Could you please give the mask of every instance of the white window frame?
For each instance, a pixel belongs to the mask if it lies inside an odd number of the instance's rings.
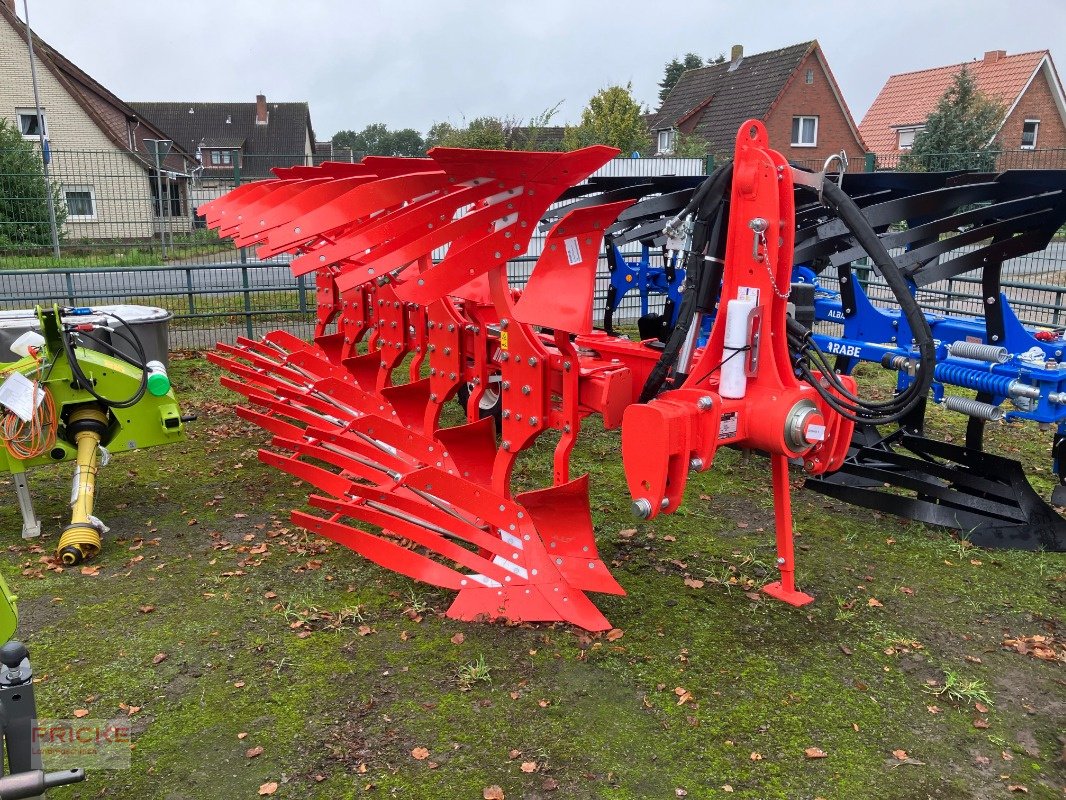
[[[63,195],[64,203],[67,208],[67,222],[89,222],[98,220],[98,208],[95,193],[95,188],[91,185],[86,185],[79,184],[75,185],[63,185]],[[92,208],[92,213],[88,215],[79,214],[75,214],[70,211],[70,206],[67,195],[71,192],[87,192],[90,197],[90,201]]]
[[[1039,131],[1040,123],[1040,119],[1025,119],[1023,123],[1022,140],[1020,147],[1020,149],[1036,149],[1038,142]],[[1033,140],[1032,144],[1024,144],[1025,126],[1032,124],[1034,125]]]
[[[902,150],[908,150],[912,149],[915,137],[924,129],[924,126],[917,126],[897,129],[897,149]],[[910,134],[910,141],[905,144],[902,137],[906,134]]]
[[[805,75],[805,83],[809,85],[814,83],[814,72],[813,68],[807,68]]]
[[[671,155],[674,150],[676,139],[676,130],[672,128],[668,129],[662,129],[657,132],[657,155]],[[665,147],[664,144],[664,137],[665,139]]]
[[[22,117],[36,117],[38,116],[35,108],[15,108],[16,123],[19,131],[23,138],[29,140],[39,140],[39,133],[28,134],[23,133],[23,128]],[[48,137],[48,126],[46,113],[42,107],[40,115],[40,123],[43,127],[45,136]]]
[[[790,145],[793,147],[799,147],[812,148],[817,147],[819,120],[818,116],[810,115],[794,115],[793,122],[794,134],[798,134],[798,136],[794,135]],[[812,120],[814,124],[813,137],[813,142],[802,142],[803,124],[804,120]],[[797,137],[802,141],[795,141]]]

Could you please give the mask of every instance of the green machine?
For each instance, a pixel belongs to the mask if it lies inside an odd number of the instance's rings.
[[[55,553],[65,565],[75,565],[99,553],[107,527],[93,514],[98,472],[117,453],[182,441],[186,419],[182,417],[163,362],[146,358],[145,349],[135,329],[113,313],[102,309],[57,307],[36,309],[41,333],[28,333],[12,346],[22,360],[0,366],[0,469],[13,474],[23,519],[23,535],[26,539],[40,533],[26,478],[28,468],[71,461],[76,464],[71,497],[72,519],[62,532]]]

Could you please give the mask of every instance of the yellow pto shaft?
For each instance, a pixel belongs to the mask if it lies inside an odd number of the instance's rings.
[[[77,447],[76,468],[71,501],[72,509],[71,523],[63,530],[57,548],[57,556],[64,565],[73,566],[96,555],[102,547],[101,523],[92,516],[100,444],[107,427],[107,414],[100,407],[93,405],[78,407],[71,413],[67,423],[67,436],[73,440]]]

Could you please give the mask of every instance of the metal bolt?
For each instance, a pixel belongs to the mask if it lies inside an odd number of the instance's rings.
[[[697,408],[701,411],[709,411],[713,406],[713,398],[708,395],[700,397],[697,401]]]
[[[779,556],[776,560],[776,562],[779,566],[783,566],[786,562],[784,558]]]
[[[663,511],[668,508],[670,504],[669,498],[664,498],[661,500],[660,507]]]
[[[530,427],[536,426],[538,422],[538,418],[536,416],[532,416],[528,418],[529,425],[532,426]]]
[[[631,507],[632,513],[637,517],[643,519],[647,519],[651,514],[652,509],[650,501],[644,498],[640,498],[632,502]]]
[[[501,448],[505,451],[509,451],[511,447],[511,442],[507,440],[503,440],[501,444]]]
[[[449,375],[449,379],[454,380],[457,378],[457,374],[454,372],[450,372]]]
[[[531,387],[528,385],[524,385],[521,389],[522,394],[527,396],[531,394]]]
[[[500,320],[500,325],[501,329],[505,329],[507,328],[509,324],[509,320],[506,318],[504,318]]]
[[[565,371],[570,371],[571,367],[571,362],[567,361],[564,361],[563,366]]]
[[[438,399],[438,395],[435,393],[431,393],[429,397],[430,400],[434,402]]]
[[[448,332],[454,332],[455,330],[455,325],[453,324],[449,324],[447,328]]]
[[[702,470],[704,465],[702,459],[695,457],[690,460],[690,470],[694,471],[698,471]]]
[[[506,419],[510,418],[511,413],[509,409],[504,409],[502,412],[502,418]]]
[[[501,386],[503,390],[509,390],[510,386],[510,382],[505,380],[501,382]]]
[[[537,364],[537,359],[533,357],[528,358],[528,363],[530,367],[535,367]]]

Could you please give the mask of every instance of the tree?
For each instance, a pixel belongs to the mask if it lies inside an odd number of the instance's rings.
[[[354,152],[366,155],[397,156],[424,156],[426,145],[418,131],[409,128],[391,132],[384,123],[376,123],[367,126],[361,131],[344,130],[337,133],[332,137],[332,142],[335,147],[349,148]]]
[[[569,150],[594,144],[607,144],[618,148],[625,154],[646,149],[649,143],[649,135],[639,104],[633,99],[631,83],[624,87],[612,86],[601,90],[591,98],[582,115],[580,124],[575,127],[567,127],[563,140],[564,149]]]
[[[964,67],[955,77],[926,121],[925,126],[915,137],[911,150],[900,159],[899,169],[910,171],[933,171],[967,169],[989,171],[995,168],[996,154],[994,138],[1005,113],[1004,105],[980,93],[970,72]]]
[[[679,131],[676,135],[674,146],[671,155],[681,158],[706,158],[708,149],[708,142],[701,137],[695,134],[685,134]]]
[[[664,102],[670,91],[680,78],[684,71],[692,69],[697,69],[705,66],[702,57],[694,53],[688,53],[680,60],[675,57],[664,67],[664,79],[658,84],[660,88],[658,97],[660,104]],[[726,57],[721,53],[713,59],[707,59],[706,66],[723,63]]]
[[[51,234],[47,202],[51,201],[60,231],[68,213],[57,183],[49,186],[45,179],[41,158],[33,143],[24,139],[17,127],[4,118],[0,118],[0,246],[24,246],[43,247],[51,245]]]
[[[557,112],[560,103],[534,116],[526,123],[519,118],[486,116],[473,119],[463,126],[458,128],[446,122],[435,123],[428,132],[425,141],[427,148],[437,146],[488,149],[531,150],[546,150],[548,146],[543,139],[543,130]]]

